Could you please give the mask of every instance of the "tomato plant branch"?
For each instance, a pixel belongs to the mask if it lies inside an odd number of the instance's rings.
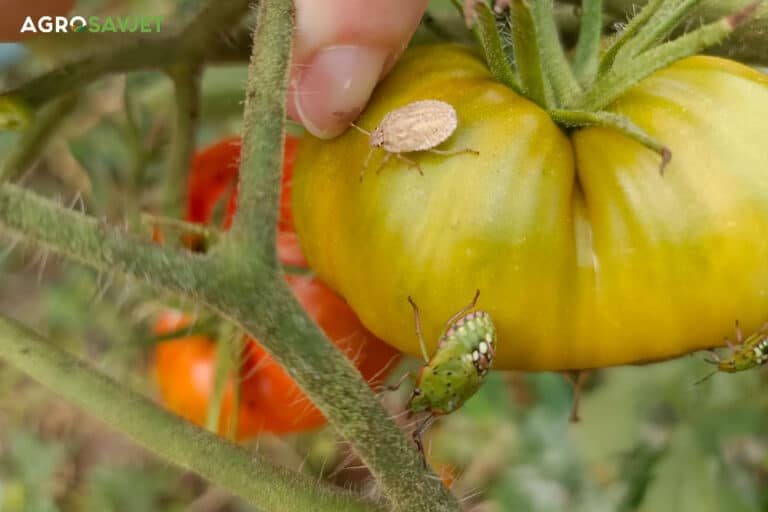
[[[258,455],[247,451],[164,410],[142,395],[134,392],[26,328],[0,316],[0,357],[42,384],[170,462],[195,472],[262,509],[269,510],[334,512],[339,511],[362,512],[380,509],[372,503],[361,502],[351,494],[322,485],[302,475],[272,465]]]
[[[274,0],[260,5],[247,86],[237,203],[238,207],[232,226],[212,252],[214,266],[205,287],[205,296],[212,306],[237,323],[260,343],[296,381],[309,398],[348,441],[369,468],[395,509],[405,511],[460,510],[458,502],[434,475],[424,470],[417,452],[380,404],[347,357],[331,343],[307,315],[283,280],[275,249],[276,227],[280,188],[286,111],[285,94],[287,90],[294,22],[293,4],[291,0]]]
[[[214,307],[227,312],[275,358],[291,375],[310,399],[348,441],[370,469],[384,493],[392,502],[396,510],[409,511],[460,511],[458,503],[437,477],[425,471],[418,453],[410,441],[405,438],[390,416],[381,406],[377,397],[364,382],[348,358],[327,341],[325,336],[306,314],[280,276],[268,282],[256,275],[244,275],[238,272],[241,286],[212,297]],[[221,284],[214,282],[208,295],[214,295],[212,289]],[[223,277],[223,282],[232,283],[228,277]],[[222,269],[217,275],[227,271]]]
[[[0,183],[14,179],[17,175],[26,171],[42,156],[46,146],[50,139],[60,126],[66,116],[75,106],[79,97],[78,92],[73,92],[56,100],[42,109],[26,131],[22,135],[19,141],[8,153],[0,170]]]
[[[119,41],[115,46],[102,49],[92,55],[77,59],[31,80],[18,87],[0,94],[0,118],[20,110],[35,110],[48,101],[68,91],[79,88],[109,73],[134,71],[144,69],[160,69],[167,65],[198,56],[203,60],[209,52],[214,52],[227,43],[221,39],[221,33],[228,29],[247,12],[249,0],[209,0],[183,28],[170,29],[170,35],[151,37],[140,35]]]
[[[183,205],[186,192],[186,177],[191,166],[191,162],[195,147],[195,141],[199,117],[200,105],[201,71],[200,61],[183,61],[167,69],[173,81],[175,94],[175,125],[165,177],[163,200],[165,213],[171,217],[179,217],[178,213],[179,205]]]
[[[130,236],[123,230],[110,226],[105,222],[61,206],[32,192],[12,184],[0,184],[0,223],[9,230],[50,249],[55,252],[86,264],[100,271],[111,273],[117,272],[133,276],[154,286],[175,293],[196,296],[206,279],[205,260],[187,252],[171,251],[149,241]]]
[[[255,251],[254,255],[261,264],[274,271],[279,267],[275,243],[285,132],[286,109],[285,98],[288,84],[295,12],[291,3],[283,0],[273,6],[259,8],[259,17],[253,36],[252,53],[246,90],[243,133],[237,201],[238,206],[231,228],[222,239],[221,250],[232,250],[231,246],[235,244],[237,250]]]

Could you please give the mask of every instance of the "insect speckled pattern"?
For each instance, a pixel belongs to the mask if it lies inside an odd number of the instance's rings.
[[[377,171],[377,175],[393,155],[415,168],[422,174],[421,166],[415,161],[403,156],[403,153],[426,151],[441,155],[448,156],[463,153],[480,154],[475,150],[467,148],[452,150],[438,150],[434,148],[448,139],[458,126],[458,119],[455,109],[448,103],[437,100],[418,100],[387,113],[372,133],[352,123],[354,128],[369,136],[369,144],[371,148],[365,160],[360,175],[361,181],[374,149],[380,148],[387,152]]]
[[[483,311],[470,312],[476,305],[480,293],[478,289],[471,303],[460,310],[447,321],[440,336],[437,349],[432,357],[428,358],[421,328],[418,308],[412,297],[407,297],[413,308],[416,325],[416,331],[426,363],[419,372],[407,407],[411,413],[430,412],[429,416],[414,430],[413,437],[421,453],[426,466],[421,436],[437,416],[451,413],[460,407],[479,390],[493,362],[497,342],[496,329],[488,313]],[[411,373],[406,373],[392,389],[396,389]]]
[[[380,147],[391,153],[399,153],[428,150],[435,147],[446,140],[454,131],[458,124],[457,116],[454,108],[450,104],[436,100],[424,100],[411,103],[386,114],[380,123],[370,136],[370,145],[374,147]]]
[[[737,320],[736,325],[736,336],[737,344],[734,345],[727,337],[726,342],[732,351],[731,355],[726,358],[720,358],[715,353],[715,359],[708,359],[705,361],[717,365],[718,369],[697,382],[697,384],[703,382],[716,373],[720,372],[733,373],[744,371],[766,364],[768,361],[768,321],[757,331],[744,339],[738,322]]]
[[[487,312],[479,311],[468,314],[457,321],[440,340],[438,348],[434,355],[422,369],[417,379],[413,394],[409,402],[409,409],[413,412],[429,411],[438,415],[451,413],[457,409],[479,389],[492,364],[496,346],[496,330]]]

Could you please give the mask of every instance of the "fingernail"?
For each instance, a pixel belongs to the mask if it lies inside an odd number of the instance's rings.
[[[313,58],[298,80],[298,85],[294,91],[294,102],[300,122],[314,135],[321,138],[331,138],[341,133],[356,119],[366,103],[382,72],[388,53],[384,49],[355,46],[335,46],[324,49]]]

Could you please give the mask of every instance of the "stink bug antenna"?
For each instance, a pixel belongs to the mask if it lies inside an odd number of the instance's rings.
[[[370,137],[371,134],[372,133],[359,126],[354,123],[350,123],[350,126],[356,129],[362,133]]]
[[[698,385],[702,383],[710,378],[714,375],[719,372],[719,369],[710,373],[703,378],[695,382],[694,385]]]
[[[419,310],[415,302],[410,295],[408,296],[408,300],[411,305],[413,309],[415,320],[416,331],[420,346],[425,362],[429,362],[429,358],[423,336],[421,328],[420,321]]]

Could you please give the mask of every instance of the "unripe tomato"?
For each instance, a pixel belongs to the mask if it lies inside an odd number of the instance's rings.
[[[376,91],[358,123],[371,131],[388,112],[421,98],[448,102],[458,111],[459,127],[440,149],[474,148],[480,155],[407,154],[421,165],[423,177],[398,159],[391,159],[378,176],[374,173],[385,153],[377,149],[361,184],[359,176],[369,149],[367,137],[354,129],[329,142],[306,136],[300,147],[294,174],[293,202],[296,227],[307,259],[318,276],[342,294],[372,332],[410,354],[419,355],[408,294],[419,304],[426,339],[433,351],[443,322],[481,289],[478,306],[490,313],[498,330],[497,368],[539,370],[581,369],[661,359],[719,344],[738,318],[748,331],[768,320],[768,152],[765,147],[768,115],[768,80],[766,75],[731,61],[710,57],[690,57],[652,75],[616,101],[609,109],[624,114],[672,150],[672,161],[661,176],[659,155],[610,129],[587,128],[569,134],[557,127],[540,107],[494,81],[484,64],[469,49],[447,45],[410,50]]]

